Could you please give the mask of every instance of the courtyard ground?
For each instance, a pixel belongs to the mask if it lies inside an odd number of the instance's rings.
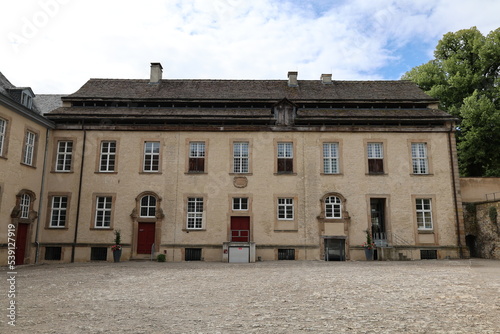
[[[239,264],[196,262],[174,263],[139,262],[32,265],[18,267],[15,279],[15,299],[7,298],[9,286],[7,268],[0,268],[2,295],[0,333],[274,333],[500,333],[500,261],[474,259],[470,260],[435,260],[404,262],[354,262],[282,261]],[[8,325],[8,300],[16,300],[16,327]]]

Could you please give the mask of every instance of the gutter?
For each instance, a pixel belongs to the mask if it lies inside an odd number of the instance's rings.
[[[85,156],[86,142],[86,138],[87,132],[83,123],[82,128],[84,136],[83,137],[83,143],[81,163],[79,181],[78,195],[77,204],[76,218],[75,227],[74,239],[72,244],[71,263],[74,263],[76,246],[77,242],[78,232],[79,219],[80,215],[81,199],[82,190],[83,176]]]
[[[39,238],[40,222],[40,218],[43,208],[43,202],[45,185],[46,173],[47,158],[48,152],[48,146],[50,129],[48,127],[46,130],[46,134],[44,154],[44,158],[43,162],[41,183],[40,192],[40,197],[38,211],[38,215],[36,228],[35,239],[36,248],[35,259],[35,264],[38,264],[39,258],[40,249],[40,245],[38,240]]]

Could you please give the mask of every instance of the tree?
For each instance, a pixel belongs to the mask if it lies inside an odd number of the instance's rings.
[[[475,27],[471,28],[445,34],[436,47],[434,54],[435,59],[414,68],[405,74],[401,79],[413,81],[429,95],[440,100],[440,108],[459,118],[457,137],[457,142],[460,170],[462,176],[500,176],[500,28],[490,32],[486,37]]]

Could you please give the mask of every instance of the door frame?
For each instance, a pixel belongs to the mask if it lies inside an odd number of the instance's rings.
[[[156,223],[154,222],[143,222],[139,221],[138,224],[137,235],[135,243],[136,245],[136,251],[138,255],[150,255],[153,253],[152,252],[156,252]],[[151,252],[149,253],[138,253],[139,244],[140,230],[141,225],[147,225],[149,226],[154,225],[153,229],[154,233],[153,243],[155,247],[154,246],[155,249]]]

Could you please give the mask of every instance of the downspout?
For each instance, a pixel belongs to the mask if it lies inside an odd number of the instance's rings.
[[[448,133],[448,142],[449,146],[450,158],[452,177],[452,182],[454,199],[455,215],[456,224],[457,232],[457,245],[459,248],[459,257],[462,258],[464,257],[460,234],[460,225],[459,212],[457,194],[455,174],[455,163],[453,158],[452,141],[453,127],[453,123],[451,123],[449,132]]]
[[[79,182],[78,195],[77,204],[76,217],[75,228],[74,239],[72,244],[71,263],[74,263],[75,255],[75,250],[77,242],[78,230],[80,212],[81,200],[82,187],[83,179],[83,175],[85,155],[86,143],[86,131],[84,127],[84,124],[82,124],[83,136],[83,141],[82,154],[80,171]]]
[[[48,146],[50,129],[48,127],[46,130],[46,136],[44,153],[44,157],[42,170],[42,174],[40,192],[40,197],[38,210],[37,227],[36,225],[35,240],[36,249],[35,258],[35,264],[37,264],[39,260],[40,245],[38,240],[39,236],[40,223],[40,219],[43,207],[44,190],[45,186],[46,170],[46,166],[48,151]]]

